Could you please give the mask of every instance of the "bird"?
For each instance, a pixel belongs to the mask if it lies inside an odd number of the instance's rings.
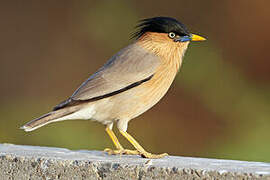
[[[167,153],[157,154],[151,153],[147,151],[127,132],[128,124],[131,120],[135,118],[151,108],[166,94],[181,66],[186,49],[191,41],[204,41],[206,38],[189,32],[186,26],[176,19],[171,17],[165,17],[162,16],[143,19],[139,21],[132,36],[132,42],[114,55],[99,69],[84,82],[79,87],[69,98],[54,107],[52,111],[25,124],[20,128],[27,132],[32,131],[45,125],[54,122],[75,119],[83,119],[96,121],[105,125],[105,130],[115,146],[115,149],[107,148],[103,150],[110,155],[119,155],[123,154],[130,155],[138,155],[144,158],[161,158],[168,155]],[[135,150],[126,149],[122,146],[113,131],[113,124],[116,124],[120,134],[128,140],[133,146]]]

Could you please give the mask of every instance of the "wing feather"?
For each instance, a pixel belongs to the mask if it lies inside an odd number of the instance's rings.
[[[156,70],[160,63],[160,59],[155,55],[146,51],[140,46],[136,44],[131,44],[125,48],[120,51],[115,55],[101,68],[94,74],[87,79],[73,94],[69,99],[59,104],[55,109],[59,109],[77,101],[83,101],[93,99],[97,97],[108,97],[105,95],[115,92],[122,92],[123,89],[139,82],[143,81],[148,78],[153,76]]]

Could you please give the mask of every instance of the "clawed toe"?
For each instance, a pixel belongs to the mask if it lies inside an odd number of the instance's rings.
[[[162,158],[166,156],[168,156],[168,154],[167,153],[157,154],[153,154],[146,152],[140,152],[137,150],[121,149],[111,150],[113,149],[107,148],[103,150],[108,153],[110,155],[119,155],[117,154],[122,155],[142,155],[140,156],[144,158],[155,159]]]
[[[166,156],[168,156],[168,154],[167,153],[157,154],[153,154],[146,152],[142,153],[141,152],[141,156],[144,158],[155,159],[162,158]]]
[[[118,154],[123,155],[121,154],[126,155],[141,155],[141,154],[140,152],[136,150],[122,149],[113,150],[109,148],[107,148],[103,150],[108,153],[110,155],[116,155]]]

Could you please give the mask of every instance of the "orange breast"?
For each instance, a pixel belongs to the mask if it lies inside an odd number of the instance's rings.
[[[166,93],[171,85],[177,73],[177,69],[175,66],[177,65],[170,64],[172,65],[161,66],[155,74],[152,79],[145,83],[141,85],[140,89],[143,89],[140,91],[141,90],[137,91],[141,93],[142,94],[136,94],[140,97],[140,103],[143,104],[144,108],[145,108],[144,111],[148,110],[150,108],[156,104]],[[141,111],[143,110],[138,110]]]
[[[112,98],[112,100],[120,104],[124,104],[120,107],[119,106],[114,110],[116,119],[132,119],[138,116],[146,111],[156,104],[166,93],[171,85],[177,73],[178,69],[180,65],[180,59],[178,59],[178,62],[174,61],[167,63],[163,63],[158,69],[152,78],[152,79],[138,86],[120,94]]]
[[[182,57],[189,43],[178,43],[173,41],[165,34],[156,33],[152,33],[147,36],[142,37],[143,39],[139,40],[138,44],[151,53],[153,53],[160,57],[161,63],[154,75],[150,80],[136,87],[112,97],[110,101],[114,103],[111,113],[115,119],[132,119],[138,116],[146,111],[156,104],[166,93],[171,85],[180,67],[182,61]]]

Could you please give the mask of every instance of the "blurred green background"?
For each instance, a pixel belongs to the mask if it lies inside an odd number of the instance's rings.
[[[85,149],[102,150],[107,147],[113,146],[102,125],[89,121],[78,120],[54,123],[29,133],[24,132],[18,128],[28,121],[41,115],[51,110],[53,106],[70,96],[79,85],[102,65],[116,52],[131,42],[130,36],[136,23],[139,19],[156,16],[170,16],[176,18],[188,26],[190,31],[207,37],[209,41],[198,43],[192,43],[187,51],[182,68],[174,83],[165,97],[149,111],[130,122],[128,131],[148,150],[152,152],[167,152],[172,155],[203,157],[257,161],[270,161],[270,73],[269,48],[270,16],[269,11],[270,1],[231,0],[217,1],[211,0],[197,1],[193,0],[185,1],[180,0],[162,1],[125,0],[75,1],[28,1],[2,1],[0,9],[1,22],[0,39],[0,79],[1,83],[0,120],[0,143],[9,143],[46,146],[54,146],[75,149]],[[130,147],[126,140],[119,138],[125,146]]]

